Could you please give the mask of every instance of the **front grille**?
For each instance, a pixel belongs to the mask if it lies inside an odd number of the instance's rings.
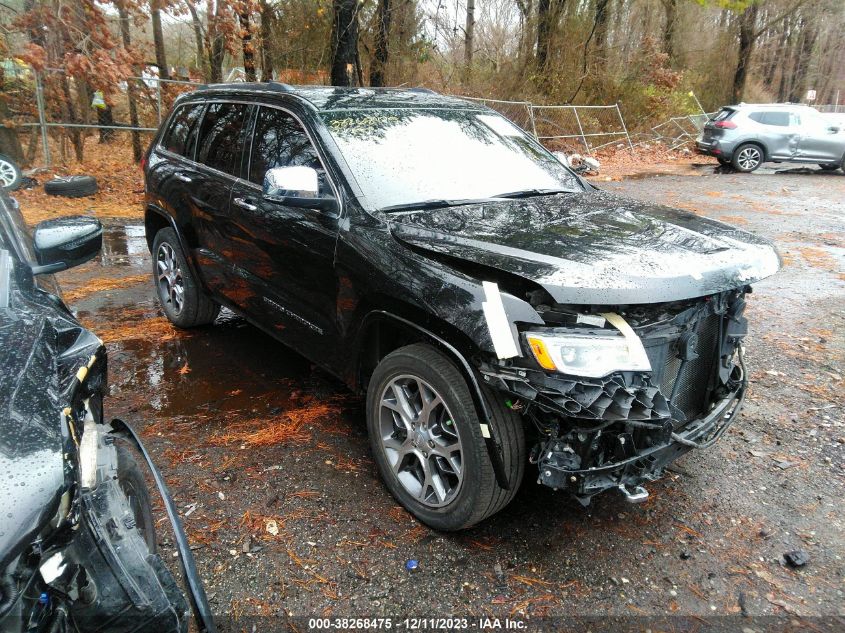
[[[705,411],[708,404],[709,387],[718,357],[718,343],[720,316],[714,313],[698,322],[695,331],[698,337],[697,353],[699,358],[690,360],[685,363],[677,356],[677,341],[672,343],[661,381],[661,391],[668,399],[678,382],[676,394],[671,403],[683,412],[688,420],[696,417]]]

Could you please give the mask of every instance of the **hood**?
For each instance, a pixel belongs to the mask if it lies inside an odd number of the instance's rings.
[[[56,363],[57,331],[43,314],[5,308],[0,310],[0,433],[0,559],[0,570],[30,542],[34,534],[55,514],[61,495],[66,490],[60,413],[61,409]]]
[[[768,241],[734,227],[680,210],[633,200],[602,191],[590,191],[421,211],[392,217],[390,228],[396,238],[416,248],[436,254],[459,265],[460,260],[517,275],[543,286],[557,303],[602,305],[659,303],[709,295],[748,284],[773,274],[780,266],[778,254]]]

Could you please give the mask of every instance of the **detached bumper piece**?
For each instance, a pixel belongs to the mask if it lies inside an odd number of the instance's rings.
[[[90,456],[97,461],[87,466],[91,481],[81,487],[79,498],[81,519],[77,535],[63,553],[64,565],[61,574],[50,582],[51,587],[69,598],[69,617],[76,629],[87,632],[181,633],[187,631],[189,618],[188,606],[174,578],[157,554],[151,554],[144,537],[137,526],[127,498],[118,481],[118,462],[113,436],[94,431]],[[92,430],[89,424],[85,431],[90,439]]]

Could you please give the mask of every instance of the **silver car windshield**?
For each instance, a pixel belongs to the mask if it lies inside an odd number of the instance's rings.
[[[518,191],[535,190],[539,191],[554,190],[583,191],[576,176],[520,129],[503,117],[488,111],[395,108],[391,109],[344,110],[323,112],[322,116],[364,196],[362,203],[367,209],[402,207],[433,200],[469,200],[490,198]]]

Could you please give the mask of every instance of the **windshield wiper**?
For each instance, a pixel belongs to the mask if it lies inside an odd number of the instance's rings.
[[[480,199],[432,199],[421,201],[391,205],[378,209],[383,212],[393,212],[409,210],[420,210],[450,207],[489,202],[493,199],[490,198],[484,198]]]
[[[578,193],[575,190],[559,188],[548,188],[544,189],[534,188],[504,193],[495,195],[494,198],[502,198],[513,199],[556,194],[561,193]]]

